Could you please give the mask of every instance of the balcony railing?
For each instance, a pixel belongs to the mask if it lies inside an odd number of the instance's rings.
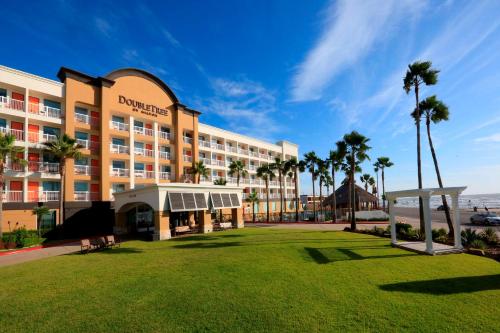
[[[128,131],[129,129],[129,125],[126,123],[114,121],[111,121],[110,123],[111,129],[117,130],[120,131]]]
[[[0,127],[0,132],[6,135],[9,134],[14,136],[17,142],[18,141],[24,141],[24,132],[23,130],[11,129],[3,127]]]
[[[188,144],[192,144],[193,143],[193,139],[189,137],[185,136],[183,138],[184,143]]]
[[[239,150],[235,147],[231,146],[226,146],[226,151],[234,153],[237,153],[238,151]]]
[[[162,179],[167,180],[171,180],[172,178],[171,179],[172,175],[171,172],[159,172],[159,178]]]
[[[129,169],[119,168],[111,168],[110,171],[110,176],[115,177],[129,177]]]
[[[40,103],[30,103],[28,109],[30,113],[48,117],[60,119],[62,114],[61,110],[57,108],[46,106]]]
[[[75,191],[74,194],[74,200],[77,201],[97,201],[99,197],[99,193],[98,192],[80,191]]]
[[[211,144],[211,148],[214,149],[220,150],[224,151],[225,149],[224,150],[224,145],[222,144],[220,144],[212,142]]]
[[[129,154],[129,147],[127,146],[115,144],[110,143],[110,151],[115,154]]]
[[[74,166],[75,174],[80,175],[97,175],[98,173],[98,167],[94,166],[84,165],[76,165]]]
[[[268,155],[266,154],[259,154],[259,157],[262,159],[267,159],[268,157]]]
[[[41,202],[54,201],[58,201],[59,199],[60,192],[58,191],[28,191],[28,201],[31,202]]]
[[[198,144],[200,148],[201,147],[211,148],[211,143],[207,141],[201,140],[200,139]]]
[[[248,170],[253,171],[254,171],[258,168],[254,165],[249,165],[248,168]]]
[[[154,172],[155,171],[139,170],[135,170],[134,173],[135,177],[138,178],[144,178],[151,179],[155,177]]]
[[[225,166],[225,164],[224,160],[220,160],[214,159],[212,161],[212,165],[221,166]]]
[[[0,109],[4,109],[23,112],[24,110],[24,101],[16,100],[9,97],[0,96]]]
[[[99,118],[93,117],[87,115],[75,113],[75,120],[80,123],[89,124],[95,126],[99,124]]]
[[[192,156],[187,155],[183,155],[183,160],[186,162],[192,162]]]
[[[81,145],[83,148],[84,149],[89,149],[90,143],[89,145],[89,140],[81,139],[76,139],[77,144]]]
[[[211,165],[211,160],[207,158],[200,157],[199,160],[200,161],[202,161],[205,166],[207,166]]]
[[[3,191],[2,196],[3,202],[22,202],[23,200],[23,191]]]
[[[153,136],[153,130],[148,128],[138,126],[134,126],[134,132],[137,134],[148,136]]]
[[[158,135],[161,139],[170,140],[171,138],[171,134],[170,132],[166,132],[160,131],[159,130]]]
[[[245,149],[238,149],[238,153],[244,155],[248,155],[249,153],[249,151]]]
[[[134,151],[135,155],[145,156],[150,157],[154,157],[153,150],[151,150],[147,149],[138,147],[134,147]]]
[[[160,151],[159,154],[159,158],[162,159],[169,160],[171,159],[171,155],[170,152]]]
[[[59,163],[42,162],[36,161],[29,161],[28,164],[28,170],[32,172],[36,172],[54,174],[59,174]]]
[[[259,154],[258,153],[253,151],[249,151],[250,156],[255,157],[259,157]]]

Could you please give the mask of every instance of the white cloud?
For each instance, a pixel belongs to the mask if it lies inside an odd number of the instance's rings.
[[[105,36],[109,38],[111,33],[112,28],[108,21],[100,17],[97,17],[93,20],[95,21],[95,25],[98,31]]]
[[[474,141],[478,143],[479,143],[485,142],[496,143],[500,142],[500,133],[496,133],[489,136],[481,137],[475,139]]]
[[[313,48],[309,52],[293,77],[291,94],[294,101],[316,100],[321,98],[323,90],[342,70],[354,64],[368,54],[374,44],[387,38],[397,25],[408,22],[419,13],[425,5],[425,1],[416,1],[406,0],[402,1],[392,0],[380,1],[374,0],[366,1],[342,0],[335,3],[333,1],[326,10],[323,32]]]
[[[173,46],[177,48],[182,46],[181,45],[180,42],[166,29],[164,28],[161,30],[163,35],[169,43]]]
[[[472,127],[465,131],[462,131],[458,134],[452,137],[451,140],[455,140],[464,137],[480,130],[487,127],[495,124],[500,123],[500,116],[497,116],[486,122],[477,125]]]

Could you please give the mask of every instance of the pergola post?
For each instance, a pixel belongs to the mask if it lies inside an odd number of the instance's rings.
[[[391,242],[393,245],[397,244],[396,229],[395,217],[393,207],[394,203],[394,199],[392,198],[388,198],[389,212],[390,219],[391,233]]]
[[[425,231],[426,252],[433,255],[433,251],[432,228],[431,211],[430,206],[430,193],[428,192],[422,192],[420,196],[422,198],[423,204]]]
[[[459,202],[458,197],[458,193],[454,193],[451,195],[453,211],[454,234],[454,244],[456,249],[463,249],[461,241],[461,233],[460,226],[461,228],[460,219]]]

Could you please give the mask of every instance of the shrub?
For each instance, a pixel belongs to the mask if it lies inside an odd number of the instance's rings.
[[[479,237],[475,230],[473,230],[469,228],[467,228],[461,232],[462,243],[467,246],[468,246],[473,242],[478,239],[479,239]]]
[[[420,241],[424,241],[425,239],[425,231],[424,233],[421,229],[417,228],[416,230],[415,228],[415,240]]]
[[[498,239],[499,240],[497,235],[495,229],[491,228],[486,228],[479,235],[481,239],[482,240],[487,244],[494,246],[498,243]]]
[[[475,239],[470,245],[471,248],[483,250],[487,247],[485,243],[485,242],[480,239]]]
[[[385,229],[381,227],[374,226],[372,230],[372,233],[379,236],[384,236],[385,232]]]
[[[405,236],[409,234],[412,228],[411,224],[410,224],[398,222],[396,224],[396,232],[398,236]]]
[[[443,228],[439,228],[441,229],[432,229],[432,236],[433,240],[437,240],[438,238],[442,238],[447,235],[447,231]]]

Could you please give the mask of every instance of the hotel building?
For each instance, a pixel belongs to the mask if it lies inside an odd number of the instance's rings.
[[[255,189],[261,199],[265,198],[265,183],[256,176],[256,169],[261,165],[274,162],[274,158],[288,159],[293,156],[298,157],[298,145],[284,141],[273,144],[204,124],[199,122],[200,112],[181,104],[170,88],[156,76],[141,70],[128,68],[116,70],[103,77],[95,77],[64,67],[57,73],[59,82],[6,67],[0,65],[0,132],[16,136],[15,144],[25,148],[22,158],[28,162],[26,166],[7,161],[4,177],[4,207],[3,230],[7,230],[7,221],[16,221],[30,229],[36,228],[36,218],[30,213],[35,203],[43,203],[56,211],[60,193],[59,163],[44,150],[43,143],[54,140],[63,133],[76,138],[82,149],[83,158],[76,160],[68,160],[66,167],[65,190],[66,214],[90,207],[92,202],[113,202],[114,193],[155,184],[192,182],[189,172],[193,162],[203,161],[209,170],[209,176],[201,179],[201,184],[211,184],[220,177],[227,180],[227,186],[236,186],[236,178],[229,176],[229,165],[232,161],[242,160],[248,171],[248,176],[241,178],[240,186],[244,186],[243,198]],[[283,180],[286,211],[293,211],[295,191],[292,179],[286,175]],[[279,185],[276,179],[270,182],[271,211],[279,211]],[[265,213],[265,201],[261,200],[256,212]],[[244,204],[246,214],[251,212],[248,204]]]

